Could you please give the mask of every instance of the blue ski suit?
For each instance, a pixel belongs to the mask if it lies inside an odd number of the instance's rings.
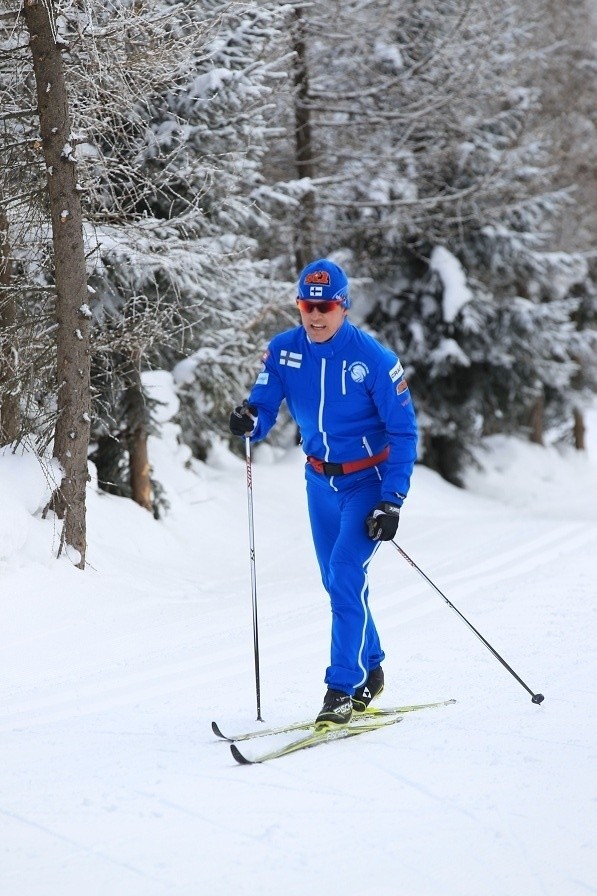
[[[385,659],[368,602],[368,566],[380,544],[369,539],[364,519],[381,500],[401,506],[407,494],[416,455],[417,432],[415,414],[403,369],[396,355],[346,319],[331,340],[319,344],[311,341],[302,325],[274,337],[263,358],[263,366],[249,395],[249,404],[257,410],[257,425],[250,438],[255,441],[263,439],[274,425],[282,400],[286,400],[290,412],[299,427],[303,449],[307,455],[306,480],[309,517],[323,584],[331,600],[332,619],[330,664],[324,677],[328,688],[351,694],[366,681],[368,673]],[[346,473],[323,467],[318,461],[335,464],[359,461],[368,464],[368,458],[375,459],[366,468]],[[374,461],[389,447],[386,459]]]

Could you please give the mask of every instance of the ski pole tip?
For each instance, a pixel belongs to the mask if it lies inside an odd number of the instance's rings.
[[[538,694],[534,694],[532,697],[532,702],[535,704],[541,704],[544,700],[544,695],[543,695],[539,693]]]

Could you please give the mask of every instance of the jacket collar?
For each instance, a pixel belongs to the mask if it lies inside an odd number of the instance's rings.
[[[309,350],[314,357],[330,359],[344,349],[354,330],[353,324],[346,317],[341,326],[330,340],[322,343],[315,343],[310,340],[304,328],[302,328]]]

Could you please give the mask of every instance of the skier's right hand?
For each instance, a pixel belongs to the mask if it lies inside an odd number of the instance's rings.
[[[250,435],[255,429],[257,422],[257,409],[251,406],[246,399],[241,406],[237,406],[231,414],[229,424],[230,431],[233,435],[242,436]]]

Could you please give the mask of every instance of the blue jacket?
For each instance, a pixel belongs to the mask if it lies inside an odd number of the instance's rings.
[[[258,421],[251,440],[263,439],[275,423],[281,402],[285,398],[291,414],[299,427],[305,454],[327,462],[344,463],[375,455],[390,445],[389,458],[378,467],[382,477],[382,499],[401,505],[409,489],[410,478],[416,457],[417,427],[412,401],[401,363],[395,354],[346,319],[332,339],[320,344],[310,341],[302,326],[279,334],[272,340],[263,358],[263,367],[249,396],[249,403],[258,409]]]

